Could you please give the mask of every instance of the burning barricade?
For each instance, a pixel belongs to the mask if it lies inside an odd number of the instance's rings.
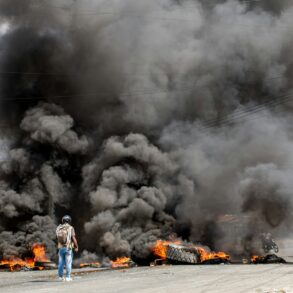
[[[0,261],[0,269],[3,270],[17,271],[22,270],[29,270],[34,268],[34,260],[30,258],[27,258],[24,260],[21,259],[16,257],[12,257],[14,258],[7,259]]]
[[[257,256],[255,255],[251,257],[251,263],[254,264],[275,264],[286,263],[286,262],[283,258],[279,257],[275,254],[267,254],[269,255],[261,256]]]
[[[173,240],[169,241],[165,240],[157,240],[152,248],[152,254],[157,258],[153,264],[204,264],[223,264],[230,263],[230,256],[224,252],[211,252],[208,248],[179,240]],[[33,257],[21,259],[16,257],[0,261],[0,270],[18,271],[25,270],[33,270],[56,269],[56,264],[50,261],[46,255],[45,246],[37,243],[32,245],[31,250]],[[85,261],[78,264],[78,268],[92,268],[115,269],[136,267],[136,263],[129,257],[125,256],[110,260],[107,258],[102,261],[95,260],[93,257],[90,259],[82,259]],[[269,254],[264,256],[259,256],[253,255],[249,260],[249,258],[243,263],[260,264],[287,263],[284,259],[274,254]]]
[[[123,268],[128,268],[136,266],[136,265],[131,259],[131,258],[124,256],[126,257],[119,257],[114,260],[109,260],[102,262],[102,263],[98,261],[94,262],[80,263],[79,267],[82,268],[110,268],[114,269]]]
[[[78,266],[81,268],[99,268],[101,267],[101,263],[99,262],[94,262],[90,263],[82,263]]]
[[[223,252],[210,252],[205,248],[201,246],[197,246],[193,244],[183,242],[179,240],[171,241],[157,240],[153,248],[153,254],[163,260],[166,260],[170,262],[178,263],[201,264],[210,264],[229,263],[230,256]]]
[[[121,257],[114,260],[115,261],[110,261],[111,265],[111,268],[126,268],[135,266],[135,263],[128,257]]]
[[[22,259],[17,257],[13,257],[8,259],[1,260],[0,263],[0,269],[8,270],[12,271],[27,270],[38,270],[49,269],[53,269],[57,268],[55,263],[50,261],[46,256],[45,250],[45,246],[42,244],[36,243],[32,245],[31,249],[33,256],[34,257]]]

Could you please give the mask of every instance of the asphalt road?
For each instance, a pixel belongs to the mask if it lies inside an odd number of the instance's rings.
[[[178,293],[212,292],[223,292],[227,293],[244,292],[293,292],[293,265],[283,264],[277,265],[232,265],[168,266],[144,267],[128,269],[114,270],[109,270],[90,272],[86,270],[75,270],[74,280],[69,283],[57,280],[56,271],[28,272],[14,272],[16,273],[4,272],[0,273],[0,292],[44,293],[65,292],[77,293],[84,292],[90,293],[93,292],[114,293],[121,292],[126,293],[131,292],[136,293],[140,292],[147,293],[154,292],[165,293],[174,292]]]

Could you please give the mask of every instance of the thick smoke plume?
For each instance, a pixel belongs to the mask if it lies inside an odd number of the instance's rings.
[[[33,242],[44,242],[50,255],[55,255],[55,227],[64,213],[71,214],[80,240],[84,259],[130,255],[137,259],[148,259],[153,243],[159,238],[167,238],[173,235],[239,255],[254,253],[259,249],[256,243],[260,233],[270,231],[277,236],[288,234],[292,216],[293,148],[291,83],[293,71],[292,47],[293,1],[190,0],[108,1],[77,0],[45,1],[0,0],[0,100],[1,110],[0,235],[0,257],[25,256]],[[231,223],[231,218],[236,219],[237,225]]]

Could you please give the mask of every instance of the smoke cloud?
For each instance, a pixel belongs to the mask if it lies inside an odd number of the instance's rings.
[[[174,234],[189,241],[199,242],[216,250],[224,249],[229,253],[242,255],[257,252],[258,248],[255,242],[261,232],[270,231],[277,236],[288,234],[292,215],[293,152],[291,83],[293,70],[292,47],[293,1],[190,0],[136,1],[41,1],[0,0],[0,61],[1,149],[0,188],[0,257],[24,256],[33,242],[45,242],[50,257],[55,255],[55,228],[64,213],[71,214],[83,251],[82,258],[131,256],[137,259],[148,259],[153,243],[159,238],[167,238]],[[231,217],[238,220],[237,228],[231,221]]]

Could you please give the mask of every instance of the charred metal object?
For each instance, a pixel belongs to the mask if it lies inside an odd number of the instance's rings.
[[[186,247],[182,245],[173,244],[169,244],[167,247],[166,255],[167,259],[173,261],[182,263],[186,263],[195,264],[199,263],[199,256],[197,250],[194,248]]]
[[[265,256],[258,256],[253,258],[252,263],[257,264],[271,264],[282,263],[286,263],[286,262],[283,258],[279,257],[275,254],[269,254]]]

